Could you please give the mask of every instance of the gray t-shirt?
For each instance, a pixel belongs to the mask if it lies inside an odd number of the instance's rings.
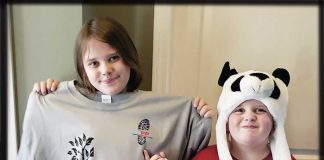
[[[33,92],[30,94],[24,120],[23,129],[20,148],[18,154],[18,160],[105,160],[109,159],[114,160],[143,160],[143,149],[147,149],[151,154],[160,152],[161,151],[165,152],[169,160],[186,160],[191,158],[199,151],[208,145],[211,132],[211,119],[201,118],[191,103],[191,98],[172,96],[164,96],[156,94],[152,92],[138,91],[130,93],[125,93],[110,97],[104,97],[104,102],[99,102],[95,100],[91,100],[79,92],[74,85],[75,81],[61,82],[56,92],[43,96]]]

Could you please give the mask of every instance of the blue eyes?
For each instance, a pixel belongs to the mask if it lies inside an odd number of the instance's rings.
[[[264,109],[256,109],[257,112],[268,112]]]
[[[238,108],[240,109],[237,109],[233,112],[244,112],[244,109],[242,108]]]
[[[256,108],[251,110],[253,110],[253,112],[258,113],[267,113],[267,110],[266,110],[262,108]],[[238,108],[234,110],[234,112],[239,113],[244,113],[246,110],[243,108]]]

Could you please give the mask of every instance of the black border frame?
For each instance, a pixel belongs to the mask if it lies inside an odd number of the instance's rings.
[[[1,32],[0,33],[1,37],[0,42],[0,48],[1,52],[0,57],[0,159],[2,160],[6,160],[7,158],[7,136],[8,138],[7,131],[7,38],[6,40],[7,34],[7,10],[6,6],[7,2],[6,0],[2,0],[1,3],[0,10],[1,24],[0,28]]]

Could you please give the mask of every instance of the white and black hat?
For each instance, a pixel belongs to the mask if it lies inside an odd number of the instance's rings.
[[[219,158],[222,160],[231,160],[232,158],[229,149],[226,132],[226,127],[229,116],[235,108],[245,101],[247,100],[254,99],[260,101],[267,107],[275,122],[275,128],[270,141],[270,147],[272,154],[273,160],[287,160],[291,159],[289,148],[285,134],[284,125],[287,112],[288,102],[288,91],[287,87],[289,83],[290,79],[289,73],[286,69],[278,68],[271,74],[264,72],[256,71],[252,70],[239,73],[234,69],[230,69],[229,62],[226,62],[223,68],[219,79],[218,84],[223,87],[217,106],[218,114],[218,118],[216,126],[216,139]]]

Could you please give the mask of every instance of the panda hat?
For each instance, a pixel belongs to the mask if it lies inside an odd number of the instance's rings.
[[[287,112],[288,96],[288,91],[287,87],[290,79],[289,73],[287,70],[280,68],[274,70],[272,74],[252,70],[240,73],[239,73],[234,69],[230,69],[229,62],[226,62],[223,68],[219,79],[218,84],[223,87],[218,103],[217,108],[219,114],[216,126],[216,137],[218,153],[220,160],[232,160],[227,139],[227,132],[226,128],[229,116],[235,108],[245,101],[247,100],[254,99],[263,103],[268,109],[274,120],[275,128],[270,140],[270,147],[272,154],[273,160],[290,160],[291,158],[288,144],[285,136],[284,125]]]

